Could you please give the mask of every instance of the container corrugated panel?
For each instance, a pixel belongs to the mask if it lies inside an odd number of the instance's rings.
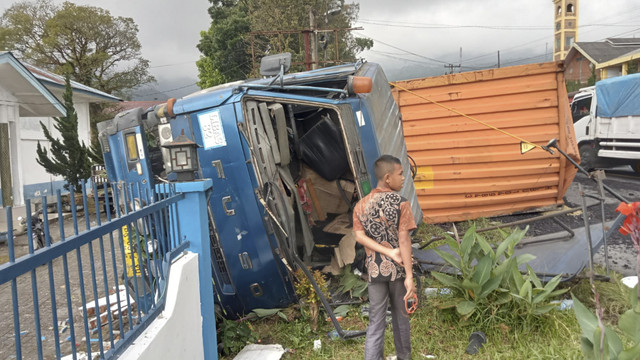
[[[562,62],[550,62],[395,82],[394,95],[402,114],[404,133],[408,151],[418,165],[418,173],[414,181],[425,222],[433,223],[456,221],[508,214],[562,204],[562,199],[576,172],[575,168],[557,152],[553,155],[539,147],[522,154],[520,140],[437,105],[433,101],[537,145],[545,145],[553,138],[558,139],[558,146],[579,162],[579,155],[569,111],[568,99],[564,82]]]

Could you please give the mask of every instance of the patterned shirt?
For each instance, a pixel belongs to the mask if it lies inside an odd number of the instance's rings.
[[[398,235],[400,231],[411,231],[417,228],[413,216],[410,205],[407,200],[391,190],[386,191],[376,188],[356,204],[353,214],[353,231],[363,230],[367,236],[386,247],[395,249],[399,247],[399,239]],[[405,277],[404,267],[396,263],[390,258],[364,247],[367,255],[366,264],[370,282],[392,281]]]

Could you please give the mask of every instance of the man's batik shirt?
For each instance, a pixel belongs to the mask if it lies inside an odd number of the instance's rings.
[[[407,200],[391,190],[387,191],[375,188],[355,205],[353,216],[353,231],[364,230],[366,235],[387,248],[399,248],[399,243],[398,235],[400,231],[413,231],[416,227],[410,205]],[[364,247],[367,255],[366,264],[370,282],[392,281],[405,277],[404,267],[396,263],[390,258]]]

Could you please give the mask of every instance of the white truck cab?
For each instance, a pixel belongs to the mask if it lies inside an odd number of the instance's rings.
[[[594,86],[581,89],[571,103],[571,109],[576,137],[579,146],[582,166],[589,170],[596,168],[605,168],[624,165],[631,165],[635,172],[640,173],[640,74],[634,74],[600,81]]]

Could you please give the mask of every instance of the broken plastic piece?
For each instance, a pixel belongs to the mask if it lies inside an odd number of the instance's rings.
[[[483,332],[479,331],[476,331],[471,334],[469,339],[469,343],[466,349],[466,353],[472,355],[477,354],[484,343],[486,343],[486,336]]]

